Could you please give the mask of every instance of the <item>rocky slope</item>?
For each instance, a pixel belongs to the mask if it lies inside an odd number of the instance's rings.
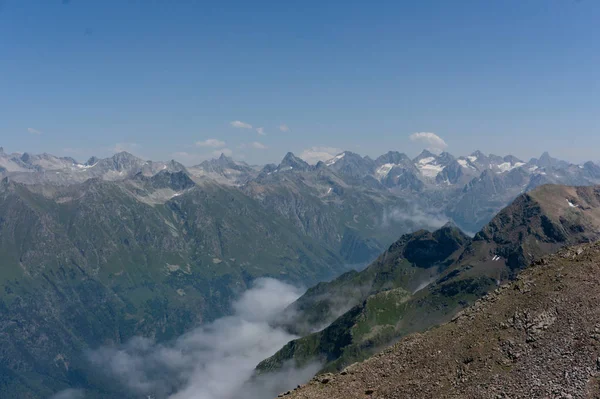
[[[289,343],[272,357],[259,364],[258,369],[261,373],[276,370],[290,360],[301,366],[317,359],[325,363],[324,370],[339,369],[354,361],[364,359],[386,344],[406,334],[428,328],[447,320],[460,310],[504,281],[510,280],[523,268],[533,261],[564,246],[600,239],[600,187],[543,186],[521,196],[501,212],[481,231],[471,241],[450,225],[434,233],[420,232],[405,236],[365,270],[358,273],[349,273],[329,283],[323,283],[310,290],[292,306],[288,322],[292,331],[307,334],[309,326],[326,326],[340,308],[347,311],[325,328]]]
[[[597,398],[600,394],[600,306],[600,243],[582,245],[561,250],[555,255],[544,258],[522,272],[516,280],[504,284],[453,318],[451,322],[423,333],[411,335],[367,361],[351,365],[339,374],[323,374],[298,389],[280,396],[299,399],[340,398],[523,398]]]

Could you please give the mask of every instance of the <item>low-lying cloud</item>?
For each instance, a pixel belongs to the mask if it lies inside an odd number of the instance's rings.
[[[84,399],[85,397],[84,391],[80,389],[65,389],[50,397],[50,399]]]
[[[272,279],[258,279],[250,290],[246,291],[233,305],[234,314],[197,328],[182,336],[170,344],[160,344],[148,338],[134,338],[122,347],[104,347],[89,353],[89,360],[100,370],[105,370],[111,378],[117,381],[129,392],[154,398],[185,399],[225,399],[242,398],[255,399],[272,397],[305,381],[317,372],[320,365],[314,364],[300,371],[290,366],[274,374],[254,376],[254,370],[258,363],[273,354],[294,337],[282,329],[272,327],[270,323],[290,304],[303,293],[300,289]]]
[[[416,206],[410,206],[405,208],[396,208],[384,211],[382,221],[383,227],[388,226],[393,222],[403,222],[412,224],[415,229],[425,229],[434,230],[439,228],[446,224],[450,219],[443,214],[433,210],[425,210]]]

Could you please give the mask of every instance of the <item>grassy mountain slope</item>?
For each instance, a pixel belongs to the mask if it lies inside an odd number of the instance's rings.
[[[344,266],[339,256],[313,239],[302,234],[286,219],[267,212],[262,207],[239,191],[210,183],[198,186],[186,180],[186,176],[166,173],[152,178],[140,177],[132,181],[116,182],[93,180],[67,187],[30,187],[4,180],[0,186],[0,369],[22,377],[0,380],[1,397],[47,397],[62,387],[84,385],[101,385],[87,372],[83,354],[85,348],[124,341],[137,334],[165,340],[181,334],[192,326],[228,313],[230,302],[257,276],[270,276],[298,283],[310,284],[340,273]]]

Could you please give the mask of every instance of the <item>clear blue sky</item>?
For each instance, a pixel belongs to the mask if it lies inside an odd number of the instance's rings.
[[[98,0],[0,0],[0,145],[9,151],[47,152],[84,159],[93,154],[103,156],[121,148],[151,159],[178,158],[189,165],[224,146],[236,157],[255,163],[279,160],[288,150],[298,154],[310,147],[335,147],[375,156],[392,148],[413,155],[424,145],[408,140],[414,132],[433,132],[444,139],[450,152],[460,155],[478,149],[499,154],[512,153],[525,159],[545,151],[569,160],[600,159],[600,0],[399,1],[302,1]],[[253,129],[232,127],[233,120],[252,125]],[[214,138],[201,147],[195,143]],[[256,128],[263,127],[265,135],[258,134]]]

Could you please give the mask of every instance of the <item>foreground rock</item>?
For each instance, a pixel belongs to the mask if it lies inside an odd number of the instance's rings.
[[[453,321],[424,333],[408,336],[392,347],[362,363],[356,363],[338,374],[316,377],[307,384],[284,396],[298,399],[341,398],[600,398],[600,244],[596,243],[564,249],[552,256],[543,259],[524,271],[515,281],[504,285],[455,317]]]

